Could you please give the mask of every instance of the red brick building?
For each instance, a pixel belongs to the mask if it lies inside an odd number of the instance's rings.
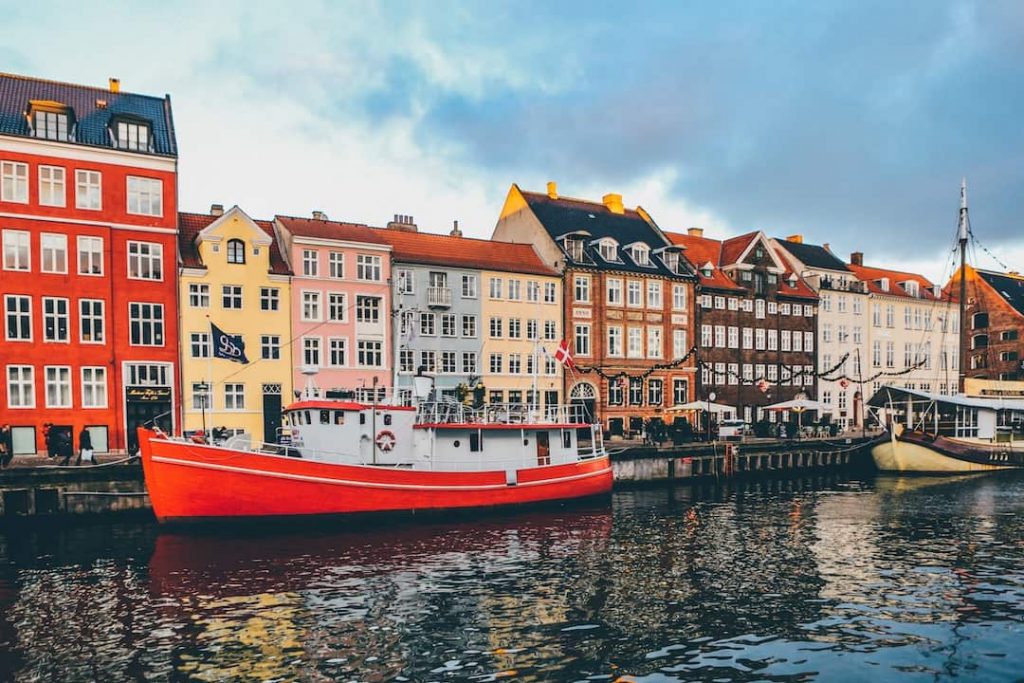
[[[966,294],[964,354],[963,375],[968,378],[999,380],[1024,380],[1024,277],[1016,272],[1003,273],[973,268],[968,266],[966,270]],[[944,290],[951,299],[957,300],[959,296],[959,271],[956,271]]]
[[[749,422],[762,419],[774,420],[774,414],[763,414],[763,406],[792,399],[802,392],[812,399],[816,394],[816,375],[817,295],[773,249],[769,239],[759,231],[722,241],[705,238],[701,229],[692,227],[686,234],[666,233],[674,244],[684,248],[684,255],[697,271],[696,341],[700,363],[696,400],[706,400],[714,393],[714,402],[735,407],[738,416]]]
[[[176,425],[180,399],[176,396],[178,329],[176,285],[177,156],[169,99],[121,92],[114,78],[107,90],[0,73],[0,237],[2,241],[0,297],[4,318],[0,420],[13,426],[16,454],[46,449],[41,425],[48,421],[72,436],[77,450],[80,430],[88,427],[96,451],[124,450],[134,443],[134,425],[160,414],[164,428]]]

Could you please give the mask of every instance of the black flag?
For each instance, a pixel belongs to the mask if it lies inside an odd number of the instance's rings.
[[[242,335],[232,335],[224,332],[211,322],[213,353],[213,358],[220,358],[245,364],[249,362],[245,355],[245,346]]]

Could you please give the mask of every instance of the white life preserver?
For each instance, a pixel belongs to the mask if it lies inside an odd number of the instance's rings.
[[[388,430],[383,430],[377,433],[375,441],[376,446],[383,452],[390,452],[395,447],[397,440],[394,434]]]

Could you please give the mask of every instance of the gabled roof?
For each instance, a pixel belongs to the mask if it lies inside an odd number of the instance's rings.
[[[115,93],[107,89],[57,82],[0,72],[0,135],[31,136],[27,115],[30,101],[44,101],[61,104],[71,108],[77,125],[74,140],[70,143],[109,148],[114,148],[108,130],[111,120],[118,116],[142,119],[150,123],[154,154],[176,157],[178,152],[174,132],[169,95],[163,98],[124,92]],[[132,151],[131,153],[150,154],[146,152]]]
[[[187,213],[183,212],[178,214],[179,230],[179,251],[180,265],[187,268],[206,268],[200,257],[198,249],[198,237],[201,232],[219,219],[222,215]],[[270,246],[270,273],[282,275],[288,275],[293,274],[283,257],[271,222],[264,220],[253,220],[271,239]]]
[[[1024,278],[1019,275],[1014,275],[984,270],[976,269],[978,276],[983,280],[1013,308],[1020,314],[1024,316]]]
[[[694,264],[699,282],[705,287],[740,292],[745,291],[718,267],[721,257],[722,241],[681,233],[665,232],[666,237],[674,244],[684,248],[683,254],[690,263]],[[705,276],[701,271],[702,266],[710,262],[713,266],[710,277]]]
[[[727,239],[722,242],[721,254],[719,262],[719,265],[724,266],[736,263],[747,250],[751,244],[757,237],[759,233],[755,231],[746,234]]]
[[[639,242],[646,244],[653,251],[672,245],[662,235],[659,229],[646,218],[641,209],[624,209],[622,214],[612,211],[602,203],[566,197],[553,198],[543,193],[520,191],[530,209],[554,241],[558,242],[566,235],[584,230],[590,236],[584,238],[584,250],[590,262],[575,265],[590,265],[620,271],[677,277],[681,274],[669,270],[655,254],[650,260],[651,266],[642,266],[635,263],[623,246]],[[613,238],[618,244],[618,262],[609,262],[601,258],[595,243],[604,238]]]
[[[284,216],[279,215],[274,218],[294,236],[357,242],[363,242],[376,245],[383,245],[387,243],[380,237],[377,230],[362,224],[319,219]]]
[[[808,268],[821,269],[844,272],[850,272],[844,262],[822,246],[790,241],[779,237],[775,241],[780,247],[788,252],[801,263]]]
[[[383,228],[373,228],[374,232],[386,243],[392,245],[392,255],[395,262],[521,273],[552,276],[558,273],[544,264],[531,245],[511,243],[417,232],[412,232]]]
[[[847,264],[848,269],[859,279],[864,282],[869,293],[894,296],[917,300],[934,301],[943,299],[935,297],[932,283],[921,275],[917,274],[894,270]],[[920,295],[916,297],[911,296],[900,283],[907,281],[917,281]],[[878,282],[885,277],[889,279],[889,291],[883,291]]]

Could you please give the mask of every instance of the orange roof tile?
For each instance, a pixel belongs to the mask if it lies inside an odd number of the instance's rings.
[[[531,245],[500,242],[495,241],[418,232],[408,232],[384,228],[374,228],[375,233],[384,241],[392,246],[394,259],[400,262],[524,273],[553,276],[558,276],[557,272],[544,264]]]
[[[206,268],[199,256],[196,239],[200,232],[222,216],[216,215],[188,213],[182,212],[178,214],[179,232],[179,252],[181,263],[184,267],[199,268]],[[272,223],[265,220],[253,220],[257,225],[271,237],[270,254],[270,273],[288,275],[292,273],[282,255]]]
[[[942,299],[934,296],[933,284],[922,275],[895,270],[846,264],[848,268],[861,280],[865,282],[869,293],[882,294],[910,298],[914,298],[933,301]],[[920,296],[912,297],[899,283],[913,280],[919,284]],[[889,292],[883,291],[877,282],[883,278],[889,278]]]
[[[275,219],[290,232],[294,235],[299,236],[326,239],[333,239],[382,245],[386,242],[378,235],[376,230],[362,224],[328,220],[277,215]]]
[[[758,234],[756,231],[728,239],[722,242],[722,249],[721,258],[719,265],[727,265],[736,263],[747,248]]]
[[[683,256],[694,266],[700,282],[703,286],[736,291],[744,290],[719,269],[722,241],[680,233],[665,232],[666,237],[674,244],[684,248]],[[704,276],[700,269],[709,262],[713,265],[710,277]]]

